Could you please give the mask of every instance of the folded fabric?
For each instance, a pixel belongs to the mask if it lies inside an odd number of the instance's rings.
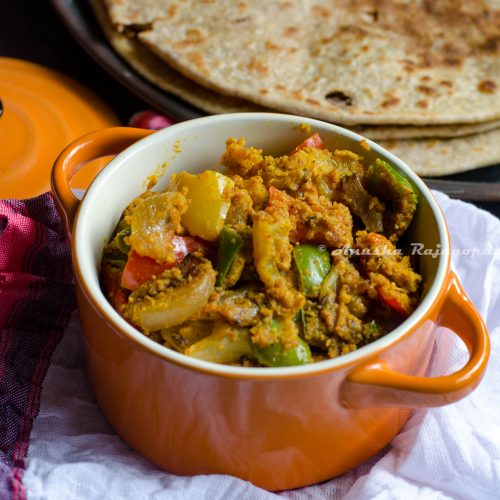
[[[52,352],[59,342],[64,328],[68,322],[71,311],[75,307],[70,254],[60,220],[50,194],[44,195],[27,201],[11,200],[0,201],[0,498],[23,498],[26,493],[22,483],[24,464],[33,419],[38,412],[41,388]]]

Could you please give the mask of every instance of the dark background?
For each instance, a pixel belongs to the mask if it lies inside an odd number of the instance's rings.
[[[87,86],[103,99],[115,112],[124,123],[136,111],[150,107],[119,84],[93,61],[74,40],[65,28],[51,6],[49,0],[0,0],[0,55],[23,59],[38,63],[60,71],[72,77]]]
[[[49,0],[0,0],[0,55],[29,60],[63,72],[86,85],[108,104],[125,124],[132,114],[139,110],[151,108],[148,104],[137,97],[110,76],[93,61],[74,40],[63,25],[51,6]],[[475,181],[500,181],[500,166],[492,169],[483,169],[448,177],[448,178]],[[476,203],[476,205],[486,209],[500,217],[500,203]]]

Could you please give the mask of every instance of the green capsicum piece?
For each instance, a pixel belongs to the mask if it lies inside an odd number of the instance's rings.
[[[329,295],[337,296],[337,291],[339,284],[339,270],[335,267],[331,267],[331,268],[327,275],[321,284],[319,297],[320,301]]]
[[[380,337],[381,333],[379,325],[377,324],[375,320],[373,320],[368,323],[363,324],[363,334],[365,338],[369,341],[372,341]]]
[[[418,201],[417,195],[408,179],[389,164],[381,159],[377,159],[374,163],[369,166],[366,173],[366,181],[368,190],[382,200],[387,206],[383,220],[384,233],[387,234],[392,241],[397,241],[401,235],[405,232],[412,220]]]
[[[317,297],[319,293],[321,284],[330,271],[331,267],[330,256],[327,250],[311,244],[302,244],[293,247],[293,255],[295,263],[299,272],[300,280],[300,288],[306,297]]]
[[[123,269],[126,264],[130,250],[130,246],[125,243],[125,238],[130,235],[130,226],[120,223],[111,242],[103,248],[103,259],[102,261],[103,265],[109,265],[113,267]]]
[[[216,280],[216,286],[221,286],[225,279],[237,254],[243,245],[243,240],[236,230],[227,225],[223,225],[220,236],[216,259],[216,269],[218,273]]]
[[[289,349],[285,349],[279,340],[276,342],[266,347],[260,347],[252,343],[252,345],[255,356],[259,362],[263,365],[270,367],[292,366],[308,364],[312,362],[311,352],[308,344],[303,339],[299,338],[297,345]],[[276,335],[279,339],[279,332],[281,325],[279,320],[273,318],[268,327],[276,331]]]
[[[128,255],[130,251],[131,247],[126,243],[125,242],[125,238],[131,235],[131,227],[127,226],[119,232],[117,234],[115,238],[116,245],[119,250],[126,255]]]
[[[280,343],[274,344],[265,348],[258,348],[254,347],[254,353],[258,361],[263,365],[270,367],[292,366],[308,364],[312,362],[311,353],[309,346],[303,339],[299,339],[297,345],[291,349],[285,350]]]
[[[409,180],[388,163],[378,158],[368,169],[368,178],[369,186],[375,189],[375,191],[383,185],[391,185],[391,190],[397,191],[401,195],[412,199],[413,203],[417,204],[417,196]]]

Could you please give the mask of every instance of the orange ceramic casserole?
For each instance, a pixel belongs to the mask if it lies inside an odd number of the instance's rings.
[[[339,475],[370,457],[388,444],[406,422],[411,408],[445,405],[465,397],[479,384],[489,356],[489,341],[485,325],[450,269],[450,241],[444,218],[433,196],[420,179],[404,163],[374,143],[335,125],[288,115],[253,113],[212,116],[182,123],[153,134],[140,129],[112,128],[92,133],[69,145],[58,158],[52,173],[53,191],[71,236],[79,306],[85,341],[89,375],[96,398],[110,423],[127,443],[153,462],[174,473],[183,475],[221,473],[236,475],[266,489],[277,490],[300,487]],[[421,255],[419,268],[425,282],[421,303],[410,317],[388,335],[347,355],[310,365],[278,368],[251,368],[214,364],[182,355],[152,341],[128,324],[108,303],[98,283],[101,252],[128,202],[143,191],[151,175],[160,175],[158,189],[166,188],[169,174],[183,170],[194,172],[217,167],[228,136],[245,137],[248,143],[276,156],[290,150],[305,138],[308,127],[311,133],[318,131],[329,149],[350,149],[364,156],[369,163],[379,156],[392,164],[410,180],[419,196],[418,210],[408,233],[412,241],[421,243],[428,249],[442,248],[442,256]],[[425,377],[438,326],[448,327],[463,340],[471,354],[467,363],[459,372],[435,378]],[[118,154],[94,180],[80,203],[69,189],[69,179],[88,160],[111,154]]]

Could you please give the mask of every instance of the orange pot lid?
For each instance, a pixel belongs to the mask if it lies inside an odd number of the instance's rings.
[[[0,117],[0,198],[26,198],[35,196],[50,190],[50,172],[55,159],[65,146],[85,133],[110,126],[118,125],[119,121],[112,111],[95,95],[83,86],[70,78],[50,69],[25,61],[0,57],[0,95],[3,111]]]

